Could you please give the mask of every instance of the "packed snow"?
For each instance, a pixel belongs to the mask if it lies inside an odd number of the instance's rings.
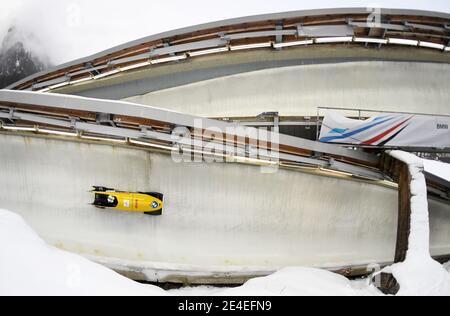
[[[105,295],[120,296],[150,296],[163,295],[164,291],[158,287],[146,286],[139,284],[119,275],[104,267],[91,262],[81,257],[49,246],[37,236],[35,232],[17,215],[8,211],[0,210],[0,295],[21,296],[101,296]]]
[[[382,295],[374,286],[365,284],[361,287],[359,282],[353,282],[342,276],[323,270],[308,268],[286,268],[270,276],[251,280],[241,287],[224,291],[219,295],[232,296],[365,296]]]
[[[34,295],[45,296],[58,295],[73,296],[88,295],[153,296],[172,295],[195,296],[331,296],[378,296],[383,294],[366,280],[351,281],[344,277],[327,271],[309,268],[286,268],[270,276],[251,280],[241,287],[224,289],[211,287],[195,287],[169,291],[165,291],[155,286],[140,284],[123,277],[112,271],[77,255],[66,252],[47,245],[25,222],[20,216],[8,211],[0,210],[0,295]],[[429,246],[429,226],[427,194],[424,173],[424,162],[415,156],[402,152],[394,151],[391,155],[407,163],[413,178],[412,187],[412,216],[410,240],[410,248],[405,262],[388,267],[383,271],[392,273],[401,286],[399,295],[450,295],[450,262],[443,266],[431,258]]]

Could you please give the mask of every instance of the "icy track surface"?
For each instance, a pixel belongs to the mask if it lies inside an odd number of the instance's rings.
[[[166,292],[154,286],[141,285],[125,278],[106,268],[80,257],[49,246],[28,226],[20,216],[5,210],[0,210],[0,296],[9,295],[76,295],[135,295],[144,296],[185,295],[196,296],[207,295],[230,296],[271,296],[290,295],[299,296],[303,295],[326,296],[369,296],[382,295],[372,286],[367,285],[364,281],[352,282],[341,276],[322,270],[307,268],[287,268],[268,277],[251,280],[241,287],[223,290],[211,288],[191,288],[182,290]],[[410,264],[405,268],[399,268],[405,278],[411,281],[408,285],[408,294],[429,294],[450,295],[447,288],[450,276],[442,267],[426,261],[415,266]],[[419,277],[422,272],[424,276],[431,272],[430,282],[435,282],[433,288],[426,286],[422,289],[416,289],[416,280],[422,280],[426,277]]]

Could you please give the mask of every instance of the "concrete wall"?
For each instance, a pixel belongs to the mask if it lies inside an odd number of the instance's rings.
[[[177,164],[167,155],[125,148],[0,134],[0,207],[21,214],[42,237],[52,244],[64,249],[90,256],[102,257],[105,263],[146,267],[156,263],[165,269],[194,271],[210,271],[212,267],[222,267],[222,271],[242,271],[242,267],[261,267],[270,271],[279,267],[297,265],[334,267],[361,263],[389,261],[393,259],[396,235],[397,194],[394,190],[376,185],[283,170],[275,174],[261,174],[259,167],[224,164]],[[97,209],[89,205],[93,196],[88,192],[92,185],[102,185],[130,191],[158,191],[165,194],[166,204],[163,217],[154,217]],[[431,202],[433,254],[450,254],[450,205]]]
[[[144,95],[126,98],[130,101],[208,117],[224,117],[255,116],[266,111],[279,111],[282,116],[317,115],[317,107],[361,108],[361,109],[450,115],[450,64],[407,62],[365,61],[367,62],[353,62],[296,66],[263,70],[219,78],[154,92]]]

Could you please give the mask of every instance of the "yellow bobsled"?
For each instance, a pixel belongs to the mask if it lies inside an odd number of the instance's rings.
[[[146,193],[138,192],[138,193],[118,191],[112,189],[94,186],[94,188],[91,192],[95,194],[95,199],[93,205],[98,208],[105,209],[111,209],[119,211],[141,213],[153,216],[158,216],[162,215],[163,209],[163,202],[164,198],[163,194],[154,192]]]

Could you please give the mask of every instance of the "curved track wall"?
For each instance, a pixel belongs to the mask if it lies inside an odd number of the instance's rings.
[[[336,107],[375,110],[450,115],[450,88],[450,65],[434,63],[368,61],[370,62],[353,62],[286,67],[257,71],[214,79],[149,93],[125,99],[132,102],[146,104],[206,117],[225,117],[256,116],[263,112],[278,111],[283,116],[317,116],[317,107]]]
[[[168,155],[120,147],[0,134],[0,206],[21,214],[42,237],[55,246],[89,256],[102,257],[101,261],[109,265],[128,265],[144,269],[155,264],[180,274],[213,270],[219,267],[230,275],[239,271],[274,270],[280,267],[296,265],[330,267],[389,261],[393,259],[396,235],[397,194],[395,190],[377,185],[320,176],[295,171],[281,170],[275,174],[262,174],[257,167],[232,164],[175,164]],[[163,217],[155,217],[102,210],[90,206],[91,195],[88,191],[92,185],[102,185],[127,190],[164,192],[166,203]],[[450,206],[431,201],[433,254],[450,254]],[[150,280],[159,278],[148,276]]]

